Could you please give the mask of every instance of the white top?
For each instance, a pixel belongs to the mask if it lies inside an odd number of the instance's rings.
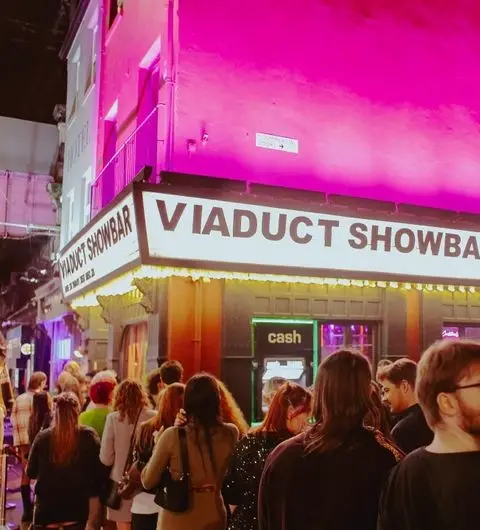
[[[161,507],[157,505],[154,501],[154,495],[146,492],[141,492],[134,497],[133,502],[131,509],[131,514],[140,514],[144,515],[157,513],[160,511]]]

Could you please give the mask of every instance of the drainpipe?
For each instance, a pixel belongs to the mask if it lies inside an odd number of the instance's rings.
[[[168,45],[167,68],[166,79],[165,79],[167,95],[166,124],[165,155],[165,171],[171,171],[173,163],[175,113],[175,94],[176,72],[176,50],[175,46],[177,38],[177,27],[176,0],[168,0],[167,21],[167,39]]]

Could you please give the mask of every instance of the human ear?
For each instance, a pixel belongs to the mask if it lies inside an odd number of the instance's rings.
[[[437,403],[439,410],[440,414],[447,416],[454,416],[457,410],[456,401],[451,394],[444,393],[440,393],[437,397]]]

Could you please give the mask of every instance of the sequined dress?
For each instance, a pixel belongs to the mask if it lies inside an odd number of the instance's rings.
[[[236,444],[229,471],[224,483],[223,492],[225,503],[237,507],[229,519],[228,530],[257,530],[257,500],[260,481],[265,462],[271,451],[280,443],[290,436],[277,433],[256,433],[247,435]]]

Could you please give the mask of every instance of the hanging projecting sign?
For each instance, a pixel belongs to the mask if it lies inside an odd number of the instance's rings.
[[[60,252],[59,263],[63,292],[66,298],[71,298],[78,294],[87,292],[93,284],[97,284],[103,279],[122,268],[139,260],[139,249],[138,236],[132,194],[129,194],[100,217],[91,223],[70,243]]]
[[[480,275],[480,233],[399,222],[374,220],[321,213],[305,210],[187,196],[144,190],[142,194],[147,244],[150,261],[188,265],[200,268],[224,268],[262,272],[281,273],[282,269],[308,275],[320,274],[324,271],[376,276],[389,275],[401,278],[414,277],[479,281]]]

